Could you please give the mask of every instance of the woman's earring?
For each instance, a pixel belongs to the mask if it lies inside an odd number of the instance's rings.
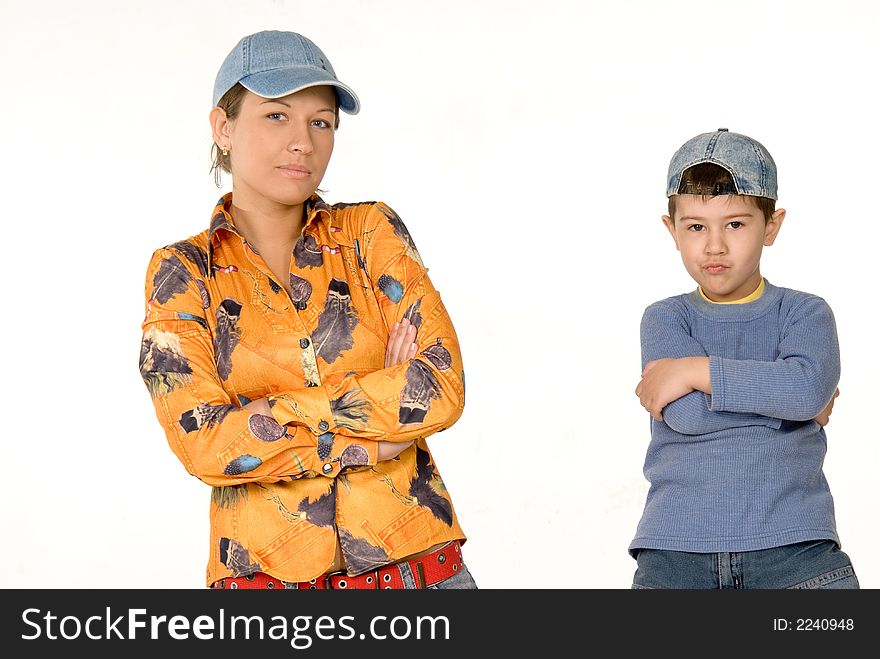
[[[222,147],[221,150],[221,152],[224,157],[228,156],[229,152],[227,147]]]

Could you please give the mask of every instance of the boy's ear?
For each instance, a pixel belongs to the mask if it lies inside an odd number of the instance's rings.
[[[663,215],[662,220],[667,229],[671,235],[675,243],[677,251],[680,251],[680,247],[678,242],[678,238],[675,230],[675,226],[672,218],[667,215]]]
[[[785,217],[786,213],[785,209],[780,208],[775,211],[765,225],[765,232],[763,244],[766,246],[770,246],[774,243]]]

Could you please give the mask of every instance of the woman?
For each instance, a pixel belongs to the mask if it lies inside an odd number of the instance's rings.
[[[148,268],[140,369],[171,447],[189,472],[213,487],[207,586],[220,588],[477,588],[460,556],[465,537],[424,438],[455,423],[464,406],[464,376],[456,333],[403,222],[386,204],[374,202],[327,205],[316,193],[332,153],[339,110],[354,115],[360,104],[353,91],[338,80],[324,53],[311,40],[292,32],[264,31],[244,37],[228,55],[217,74],[210,120],[216,150],[214,167],[232,174],[232,189],[214,207],[208,231],[155,251]]]

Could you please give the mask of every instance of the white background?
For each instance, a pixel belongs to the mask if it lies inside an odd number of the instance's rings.
[[[2,139],[3,398],[0,587],[203,587],[208,547],[209,487],[187,474],[168,447],[138,371],[145,268],[153,249],[206,229],[218,192],[208,172],[211,140],[207,118],[216,69],[241,36],[262,29],[298,30],[318,43],[364,104],[359,116],[343,115],[335,152],[322,186],[328,201],[385,200],[403,217],[446,303],[462,344],[468,388],[466,413],[452,429],[429,440],[466,534],[465,558],[480,587],[628,588],[636,563],[626,554],[648,489],[641,472],[649,421],[633,392],[639,376],[639,319],[647,303],[694,288],[662,224],[666,167],[672,152],[691,135],[724,127],[757,137],[779,163],[780,203],[789,213],[777,244],[765,251],[762,271],[772,283],[821,294],[836,312],[842,352],[841,394],[832,415],[825,471],[836,502],[838,530],[864,588],[880,588],[878,511],[877,334],[878,174],[877,81],[880,5],[869,1],[467,2],[346,1],[2,2],[0,29]]]

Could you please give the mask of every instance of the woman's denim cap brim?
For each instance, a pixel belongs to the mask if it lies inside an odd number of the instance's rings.
[[[217,73],[213,93],[213,106],[217,105],[223,95],[238,83],[242,83],[246,89],[264,98],[278,98],[316,85],[329,85],[335,88],[341,111],[355,115],[360,109],[359,99],[351,88],[339,81],[329,60],[316,44],[300,34],[280,31],[262,31],[243,37],[226,57]]]
[[[689,140],[675,153],[670,162],[667,180],[667,197],[681,193],[680,188],[683,173],[689,168],[697,164],[708,163],[719,165],[730,173],[738,194],[744,195],[778,199],[777,172],[775,161],[763,145],[752,138],[721,128],[714,132],[701,134]]]
[[[349,114],[356,114],[359,110],[359,103],[352,90],[332,77],[308,68],[282,69],[254,74],[238,81],[247,89],[257,95],[269,99],[278,98],[312,87],[326,85],[334,87],[339,101],[340,109]]]

